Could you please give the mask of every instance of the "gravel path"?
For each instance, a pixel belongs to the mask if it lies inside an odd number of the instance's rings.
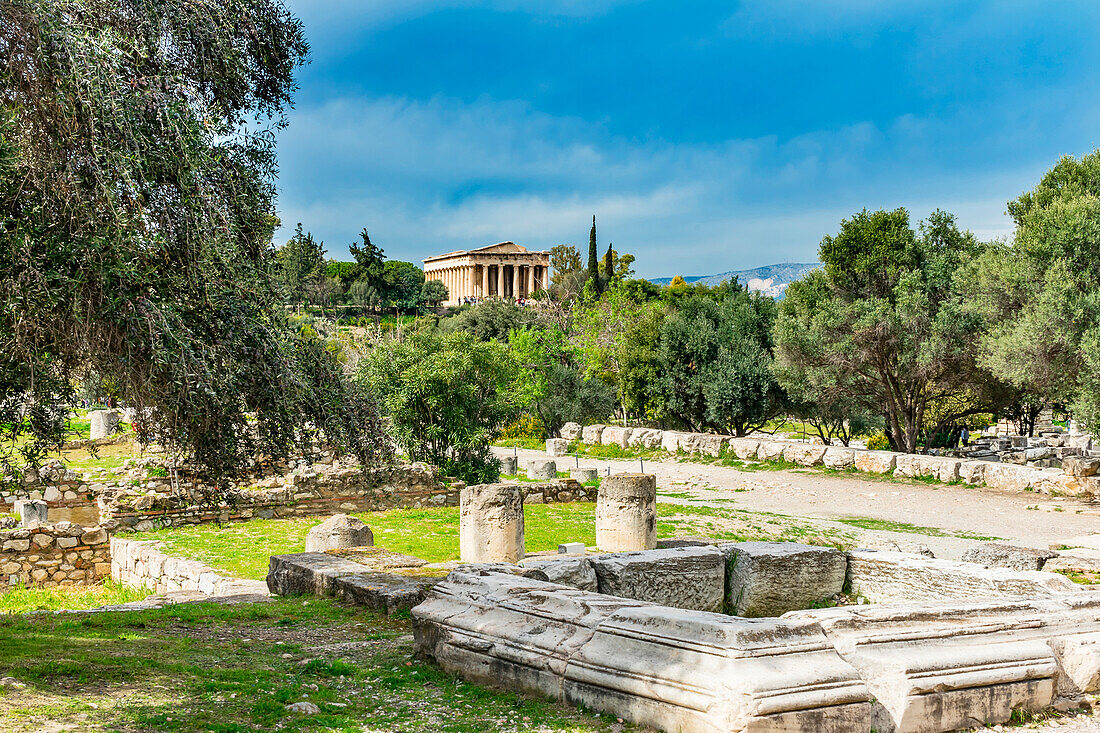
[[[662,502],[717,506],[784,515],[815,525],[852,534],[862,546],[880,548],[896,547],[911,551],[924,544],[938,557],[957,558],[977,537],[1002,540],[1009,543],[1047,549],[1052,546],[1088,544],[1081,538],[1092,534],[1100,547],[1100,505],[1028,493],[1006,493],[964,486],[937,486],[858,474],[840,476],[826,475],[815,469],[742,471],[727,467],[669,459],[644,461],[644,471],[657,475]],[[577,465],[596,468],[603,474],[639,470],[639,460],[608,460],[569,456],[556,459],[560,471]],[[862,518],[914,525],[925,531],[887,531],[860,529],[836,520]],[[547,457],[544,452],[518,449],[521,468],[527,459]],[[493,449],[500,456],[513,454],[513,449]],[[943,531],[944,537],[926,533],[928,529]]]

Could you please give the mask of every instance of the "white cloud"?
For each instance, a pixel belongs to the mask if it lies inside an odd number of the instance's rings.
[[[949,145],[951,122],[905,115],[882,129],[868,122],[781,140],[773,136],[708,144],[678,145],[658,139],[623,139],[610,134],[600,123],[543,114],[520,102],[483,99],[470,103],[439,97],[424,101],[393,98],[347,98],[295,112],[290,129],[281,138],[284,237],[298,220],[323,238],[334,256],[345,256],[346,246],[365,225],[391,258],[417,260],[434,253],[510,239],[542,249],[564,242],[584,244],[591,215],[598,215],[602,241],[636,254],[641,275],[700,274],[788,261],[813,260],[822,235],[835,231],[840,219],[861,208],[911,208],[915,219],[938,207],[959,213],[961,224],[986,237],[1009,232],[1004,203],[1036,180],[1044,169],[1026,165],[967,170],[947,169],[929,151]]]

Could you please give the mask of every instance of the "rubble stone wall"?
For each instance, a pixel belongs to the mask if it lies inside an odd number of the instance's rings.
[[[33,528],[18,528],[0,531],[0,586],[26,585],[33,584],[46,587],[92,584],[110,575],[111,557],[107,531],[101,527],[84,527],[61,522]]]

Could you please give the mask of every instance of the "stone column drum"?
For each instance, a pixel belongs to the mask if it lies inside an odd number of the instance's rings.
[[[601,483],[598,495],[596,511],[596,545],[601,551],[614,552],[649,550],[656,548],[656,475],[633,473],[623,473],[606,477]]]
[[[518,563],[525,555],[523,500],[523,488],[516,484],[483,484],[464,487],[460,495],[460,557],[463,562],[497,562]]]

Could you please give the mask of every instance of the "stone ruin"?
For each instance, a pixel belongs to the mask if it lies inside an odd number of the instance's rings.
[[[468,565],[456,569],[429,590],[424,601],[412,609],[418,653],[470,682],[548,697],[675,733],[750,731],[850,732],[948,731],[1010,720],[1013,711],[1075,705],[1085,693],[1100,691],[1100,593],[1083,591],[1061,575],[1037,571],[1017,571],[892,552],[852,551],[783,543],[737,543],[529,560],[517,565]],[[862,600],[859,604],[820,609],[843,591]]]
[[[600,492],[600,537],[630,538],[621,551],[603,552],[562,545],[576,554],[523,555],[522,504],[513,484],[467,487],[462,500],[463,562],[433,564],[373,547],[273,557],[268,582],[272,592],[326,594],[388,612],[411,608],[417,652],[446,670],[476,684],[543,696],[676,733],[751,731],[849,732],[949,731],[1009,721],[1014,711],[1076,706],[1085,694],[1100,692],[1100,592],[1086,590],[1059,574],[1041,571],[1047,554],[999,545],[974,552],[974,562],[956,562],[893,551],[847,550],[790,543],[678,541],[655,543],[649,528],[655,513],[650,476],[622,475],[606,478]]]
[[[597,504],[597,544],[604,553],[523,557],[522,501],[496,484],[463,495],[463,561],[486,561],[459,566],[423,591],[424,600],[412,609],[418,653],[470,682],[548,697],[678,733],[749,731],[947,731],[1009,720],[1015,711],[1076,704],[1084,694],[1100,691],[1100,593],[1084,591],[1061,574],[868,550],[849,551],[789,543],[735,543],[677,542],[680,546],[655,549],[656,483],[653,476],[623,473],[604,480]],[[1013,548],[993,548],[982,561],[1000,565]],[[506,548],[504,552],[482,553],[487,545]]]

